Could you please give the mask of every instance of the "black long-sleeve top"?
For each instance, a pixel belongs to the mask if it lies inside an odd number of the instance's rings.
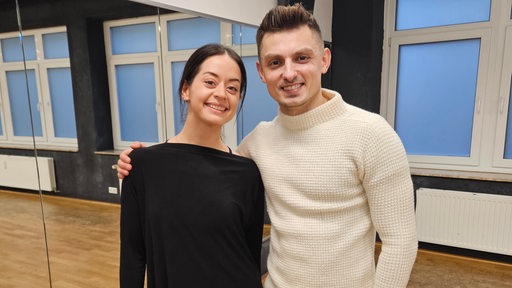
[[[132,166],[131,174],[123,180],[121,202],[121,233],[120,288],[142,288],[146,271],[148,287],[207,287],[240,288],[261,287],[260,258],[262,234],[264,190],[259,170],[253,161],[247,158],[205,147],[187,144],[162,143],[146,148],[135,149],[130,155]]]

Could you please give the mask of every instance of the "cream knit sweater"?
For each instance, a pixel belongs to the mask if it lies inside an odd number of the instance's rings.
[[[413,188],[406,155],[398,136],[382,117],[345,103],[337,92],[323,89],[322,93],[329,101],[309,112],[296,116],[288,116],[281,113],[272,121],[260,123],[240,144],[239,152],[255,161],[261,172],[265,187],[267,206],[272,225],[270,250],[268,264],[269,275],[265,283],[265,288],[280,287],[330,288],[337,287],[359,288],[364,287],[406,287],[417,252],[417,242],[413,198]],[[382,241],[382,250],[376,267],[374,259],[375,235],[377,230]]]

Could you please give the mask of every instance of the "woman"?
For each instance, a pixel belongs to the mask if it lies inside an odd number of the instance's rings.
[[[210,44],[197,49],[191,56],[185,66],[179,88],[181,98],[188,106],[185,124],[181,132],[164,143],[145,148],[136,149],[130,153],[132,168],[131,174],[123,179],[121,205],[121,240],[120,283],[121,288],[133,287],[142,288],[146,272],[148,287],[261,287],[260,258],[263,218],[263,186],[258,168],[252,160],[233,154],[230,148],[221,139],[221,127],[235,116],[239,102],[244,100],[246,86],[246,72],[241,58],[231,49],[217,44]]]

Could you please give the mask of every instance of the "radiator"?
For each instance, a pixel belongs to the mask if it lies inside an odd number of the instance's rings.
[[[419,241],[450,246],[508,255],[512,255],[512,196],[495,195],[478,193],[420,188],[417,193],[416,217]]]
[[[25,156],[0,155],[0,186],[24,189],[33,190],[37,190],[39,189],[35,157]],[[41,190],[46,191],[56,191],[56,185],[54,169],[54,163],[53,158],[43,157],[37,157],[41,187]]]

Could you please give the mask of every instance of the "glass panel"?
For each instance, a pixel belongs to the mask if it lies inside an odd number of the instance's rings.
[[[174,124],[175,134],[177,134],[182,130],[186,116],[187,112],[185,104],[183,107],[183,113],[180,111],[182,110],[180,98],[181,98],[180,91],[178,91],[179,87],[179,84],[184,68],[186,61],[181,61],[179,62],[172,62],[171,66],[172,72],[172,86],[174,90],[172,92],[173,97],[172,102],[173,100],[173,106]]]
[[[76,133],[75,116],[73,96],[71,72],[69,68],[52,68],[48,70],[48,78],[52,108],[53,122],[55,137],[73,138],[77,137]]]
[[[430,0],[426,1],[410,0],[397,0],[396,23],[396,30],[401,30],[430,27],[488,21],[490,17],[491,0]],[[457,13],[452,12],[457,10]]]
[[[256,67],[257,56],[252,56],[250,57],[243,57],[243,60],[246,67],[248,83],[246,97],[244,101],[243,108],[237,119],[237,137],[238,143],[251,131],[252,131],[259,122],[272,120],[277,114],[278,108],[277,104],[268,93],[266,86],[259,77]]]
[[[120,54],[155,52],[157,51],[156,38],[155,23],[146,23],[144,24],[138,24],[114,27],[111,28],[112,53],[115,55]]]
[[[152,63],[145,64],[116,65],[116,80],[121,136],[121,141],[133,141],[154,142],[158,142],[158,128],[156,108],[156,90],[154,66]]]
[[[2,115],[0,110],[0,136],[1,136],[5,135],[3,134],[3,130],[2,126],[3,128]]]
[[[169,51],[190,49],[194,49],[209,43],[220,43],[220,21],[204,18],[192,18],[188,19],[167,21],[168,41]]]
[[[27,72],[28,83],[25,82],[25,71],[9,71],[6,73],[11,113],[14,136],[32,136],[32,130],[27,92],[27,84],[29,92],[31,108],[34,125],[34,136],[42,136],[42,130],[40,113],[38,107],[38,95],[37,84],[35,76],[35,70],[29,69]]]
[[[45,59],[65,58],[69,58],[68,41],[66,32],[58,32],[60,33],[43,34],[43,39],[44,55]]]
[[[507,125],[506,136],[505,145],[504,158],[507,159],[512,159],[512,78],[511,81],[511,85],[510,90],[509,101]]]
[[[257,28],[241,25],[237,24],[233,24],[232,27],[232,44],[234,45],[251,44],[256,44],[256,36]]]
[[[1,41],[3,60],[5,62],[23,62],[23,53],[22,53],[20,41],[18,37],[14,37],[12,38],[2,39]],[[34,36],[23,36],[23,45],[25,53],[26,60],[36,60],[36,52]]]
[[[479,56],[480,39],[470,39],[466,40],[400,46],[399,57],[395,127],[403,142],[408,154],[470,157],[474,107]]]

